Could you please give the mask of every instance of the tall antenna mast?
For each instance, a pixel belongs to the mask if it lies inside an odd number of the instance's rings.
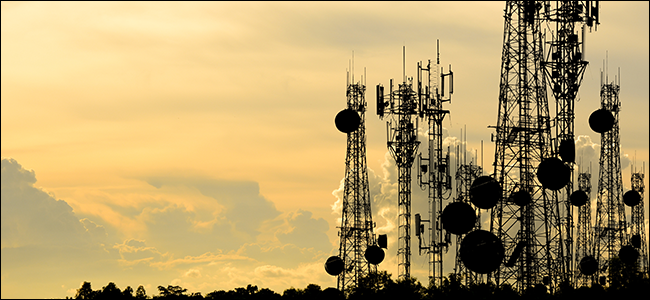
[[[600,163],[597,195],[596,222],[594,232],[595,256],[597,261],[601,284],[605,285],[607,276],[610,270],[609,266],[611,258],[619,256],[619,252],[628,242],[627,224],[625,215],[620,157],[619,116],[621,105],[619,98],[620,87],[615,83],[605,82],[601,87],[600,93],[601,97],[601,108],[592,113],[589,120],[590,125],[593,130],[601,134],[601,140]]]
[[[346,167],[344,179],[344,188],[341,223],[339,235],[340,239],[339,255],[328,258],[325,264],[326,273],[337,277],[337,286],[341,291],[345,291],[347,287],[358,285],[361,278],[377,270],[376,265],[382,261],[385,255],[381,247],[386,248],[385,236],[381,237],[379,244],[373,232],[374,227],[371,210],[366,158],[365,113],[367,106],[365,95],[366,86],[360,82],[348,82],[346,93],[347,97],[347,108],[338,113],[335,119],[335,124],[338,129],[347,135]]]
[[[453,73],[450,68],[449,73],[443,73],[438,63],[432,66],[429,59],[427,66],[423,67],[423,62],[418,63],[418,99],[419,115],[428,126],[428,150],[427,157],[419,156],[420,171],[418,175],[420,186],[428,189],[429,207],[429,220],[423,220],[416,214],[416,234],[419,240],[419,250],[425,250],[429,258],[429,278],[435,285],[440,286],[444,277],[443,264],[443,258],[452,241],[451,231],[443,229],[442,218],[443,209],[445,200],[449,199],[452,191],[452,182],[450,172],[451,166],[449,154],[443,155],[443,149],[442,122],[449,111],[443,109],[443,102],[450,102],[453,91]],[[423,225],[419,222],[428,222],[428,243],[424,234]],[[448,93],[445,94],[445,77],[449,77],[449,84]],[[438,42],[437,60],[439,63],[439,40]],[[469,229],[473,225],[469,223]]]
[[[586,27],[590,28],[598,24],[598,1],[594,1],[597,8],[593,8],[593,1],[557,1],[552,8],[549,2],[545,17],[550,28],[554,29],[551,33],[551,39],[547,42],[549,46],[543,64],[546,76],[556,103],[555,134],[555,141],[552,151],[554,157],[560,157],[570,172],[570,180],[564,188],[556,192],[560,202],[560,215],[564,234],[561,238],[565,241],[563,247],[564,256],[560,269],[561,280],[568,282],[572,279],[573,265],[572,252],[573,254],[572,233],[573,229],[572,206],[569,198],[573,191],[573,171],[575,164],[574,103],[588,62],[584,58],[584,39],[586,35]],[[582,36],[577,32],[582,25]]]
[[[543,42],[542,29],[544,1],[507,1],[505,11],[504,36],[499,99],[499,111],[496,128],[494,179],[499,184],[495,188],[500,194],[496,200],[482,199],[478,192],[474,201],[484,201],[492,205],[491,214],[491,229],[505,249],[505,264],[497,264],[494,271],[490,271],[489,276],[499,287],[507,283],[520,292],[540,284],[553,291],[563,276],[562,261],[566,257],[563,251],[562,222],[558,213],[559,209],[555,191],[564,187],[570,178],[569,169],[558,159],[553,157],[550,120],[543,66]]]
[[[390,94],[384,94],[384,88],[381,84],[377,85],[377,114],[382,120],[385,113],[391,117],[387,122],[387,146],[398,168],[398,275],[400,279],[410,278],[411,234],[411,169],[420,143],[417,139],[417,124],[418,104],[412,81],[407,81],[404,66],[403,82],[398,85],[398,90],[393,90],[392,79],[390,83]],[[405,66],[405,55],[403,55],[403,63]]]

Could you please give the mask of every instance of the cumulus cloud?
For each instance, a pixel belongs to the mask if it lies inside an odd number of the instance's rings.
[[[55,199],[53,195],[40,188],[35,187],[36,179],[34,171],[25,169],[15,160],[11,158],[3,158],[1,163],[2,167],[1,205],[2,223],[1,227],[2,233],[2,248],[35,245],[61,246],[66,245],[85,245],[90,242],[90,235],[85,225],[91,226],[92,234],[101,235],[101,229],[93,226],[91,221],[80,221],[74,214],[72,209],[65,201]]]
[[[244,233],[248,239],[257,237],[260,233],[259,229],[263,222],[274,218],[280,214],[273,203],[260,194],[258,182],[248,181],[237,181],[221,180],[206,178],[200,178],[153,177],[145,179],[146,182],[155,187],[160,188],[166,185],[181,185],[197,189],[201,194],[214,199],[225,208],[219,217],[225,220],[231,224],[233,230]]]
[[[276,235],[279,241],[284,244],[293,244],[300,248],[313,248],[317,250],[329,252],[331,245],[327,236],[326,233],[329,228],[328,222],[321,218],[313,218],[311,212],[302,210],[299,210],[294,213],[290,213],[286,219],[291,230],[285,233],[281,232]]]

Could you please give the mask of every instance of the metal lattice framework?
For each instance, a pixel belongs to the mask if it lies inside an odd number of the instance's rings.
[[[450,101],[453,93],[453,73],[450,66],[449,73],[445,74],[439,63],[439,50],[436,63],[432,65],[430,60],[425,68],[422,62],[418,63],[418,99],[420,116],[427,124],[428,150],[427,157],[420,157],[420,171],[418,175],[421,187],[428,188],[429,220],[422,220],[430,223],[428,227],[429,243],[423,247],[419,245],[420,249],[425,250],[429,258],[429,281],[438,286],[442,285],[443,273],[443,256],[448,250],[451,240],[451,236],[443,230],[440,220],[443,207],[443,201],[451,196],[451,181],[449,161],[449,154],[443,156],[442,144],[443,140],[442,131],[442,122],[449,111],[443,109],[442,104]],[[448,95],[445,95],[445,80],[447,76],[449,84]]]
[[[512,255],[517,244],[524,243],[522,250],[514,259],[511,268],[502,264],[496,271],[489,274],[497,285],[509,284],[521,291],[541,283],[548,284],[552,290],[562,274],[563,242],[558,200],[556,194],[543,188],[536,176],[538,166],[543,159],[552,157],[551,138],[551,130],[543,65],[543,41],[541,29],[543,1],[507,1],[505,11],[504,36],[501,71],[498,118],[496,129],[496,141],[494,177],[503,187],[503,197],[491,211],[491,231],[504,243],[506,259]],[[512,193],[524,190],[531,196],[531,202],[523,206],[516,205],[508,198]]]
[[[619,249],[628,242],[627,229],[623,199],[623,191],[620,158],[619,116],[620,106],[619,96],[620,86],[616,83],[602,83],[600,92],[601,100],[601,108],[610,112],[614,117],[614,123],[612,129],[601,134],[600,166],[597,196],[596,221],[594,231],[595,252],[598,263],[600,276],[607,276],[609,269],[609,262],[613,257],[617,257]]]
[[[576,238],[575,251],[575,262],[577,266],[583,258],[587,256],[593,256],[593,231],[591,223],[591,173],[586,172],[578,174],[578,190],[585,192],[587,196],[588,201],[578,208],[578,217]],[[595,282],[595,276],[589,276],[584,274],[578,270],[574,270],[575,277],[574,281],[577,286],[587,286]]]
[[[397,90],[393,90],[393,83],[391,78],[389,94],[384,95],[382,84],[377,86],[377,94],[378,100],[377,113],[381,119],[385,113],[390,115],[390,119],[387,123],[387,146],[398,168],[398,278],[402,279],[410,277],[411,235],[411,170],[419,145],[417,138],[417,120],[418,106],[416,94],[413,89],[412,80],[405,80],[399,85]],[[389,98],[384,103],[384,97]]]
[[[457,150],[457,164],[455,177],[456,181],[456,201],[466,203],[473,207],[477,217],[474,229],[481,229],[480,209],[473,205],[470,200],[470,188],[472,183],[483,174],[482,167],[477,165],[473,162],[467,163],[466,158],[466,151],[463,151],[463,160],[462,164]],[[466,234],[462,234],[460,235],[456,235],[456,249],[455,274],[460,275],[466,286],[469,286],[483,282],[484,277],[483,275],[472,271],[466,268],[459,255],[460,245]]]
[[[639,253],[639,257],[637,263],[638,271],[645,274],[645,276],[649,276],[649,270],[650,272],[649,263],[648,252],[645,228],[644,207],[644,193],[645,189],[644,178],[644,173],[640,172],[632,173],[631,182],[632,190],[638,192],[641,197],[640,203],[632,207],[631,222],[631,236],[639,235],[640,245],[637,249]]]
[[[575,161],[574,120],[574,104],[582,78],[588,62],[583,59],[584,43],[586,28],[598,23],[598,4],[592,8],[592,1],[555,1],[553,5],[546,3],[545,14],[549,28],[550,36],[549,47],[544,64],[549,84],[556,103],[555,134],[556,140],[554,152],[554,156],[560,156],[565,163],[569,166],[571,179],[563,191],[558,192],[561,221],[566,235],[564,239],[565,245],[564,267],[567,274],[571,274],[573,267],[572,251],[573,241],[571,234],[573,229],[572,207],[569,198],[573,190],[573,169]],[[583,24],[583,36],[581,40],[576,32],[576,23]],[[566,276],[564,280],[569,280],[570,276]]]
[[[376,244],[373,229],[366,158],[365,113],[367,106],[365,95],[366,86],[360,83],[351,84],[348,77],[347,92],[347,108],[359,113],[361,121],[358,129],[347,134],[347,143],[346,166],[341,225],[339,234],[340,238],[339,256],[344,262],[343,272],[338,275],[337,283],[338,289],[343,290],[347,287],[358,283],[359,278],[371,272],[376,272],[376,265],[369,264],[363,256],[368,246]]]

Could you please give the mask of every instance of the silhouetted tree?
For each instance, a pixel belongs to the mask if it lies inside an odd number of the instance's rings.
[[[262,300],[263,299],[278,300],[282,298],[283,297],[279,294],[267,288],[263,288],[256,292],[255,295],[250,299],[258,299]]]
[[[135,298],[138,299],[146,299],[147,297],[146,291],[144,287],[141,285],[139,285],[136,291]]]
[[[179,286],[176,286],[168,285],[168,287],[158,286],[159,291],[160,295],[154,298],[186,298],[189,296],[184,294],[187,290]]]
[[[122,293],[120,289],[113,282],[109,282],[102,290],[95,299],[119,299],[122,297]]]
[[[122,292],[123,298],[133,298],[133,289],[129,286],[127,286]]]
[[[290,288],[285,290],[282,295],[282,299],[303,299],[304,295],[304,291],[299,289],[295,289],[294,287],[290,287]]]
[[[84,281],[82,285],[77,291],[76,296],[75,294],[75,299],[94,299],[94,293],[91,287],[91,283],[90,282],[86,282]]]
[[[226,299],[227,292],[224,290],[216,290],[207,294],[206,293],[205,299]]]
[[[364,276],[360,277],[357,285],[350,286],[345,289],[349,299],[365,299],[370,297],[374,297],[385,293],[387,287],[391,286],[395,284],[391,278],[391,274],[390,274],[385,271],[380,271],[376,272],[371,272]]]

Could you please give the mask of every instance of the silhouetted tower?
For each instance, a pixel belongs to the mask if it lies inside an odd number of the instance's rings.
[[[591,128],[595,131],[601,133],[601,141],[599,177],[597,195],[596,220],[594,232],[594,239],[596,255],[600,276],[607,276],[610,259],[618,256],[618,251],[628,243],[627,228],[623,198],[623,190],[620,159],[619,114],[621,104],[619,98],[620,84],[616,82],[607,83],[608,78],[603,82],[601,72],[601,108],[590,115],[589,121]],[[599,126],[603,126],[602,130]]]
[[[645,189],[644,178],[644,170],[641,172],[633,172],[631,179],[631,191],[626,192],[623,198],[627,205],[632,206],[630,238],[631,244],[639,253],[637,264],[638,271],[648,276],[650,271],[649,267],[648,252],[645,228],[644,207],[644,193]]]
[[[418,62],[418,91],[417,95],[420,118],[427,123],[428,150],[427,157],[419,156],[420,171],[418,175],[420,186],[428,189],[429,211],[429,219],[425,220],[416,215],[416,232],[419,242],[419,250],[425,250],[429,258],[429,279],[438,286],[442,285],[443,269],[443,256],[448,250],[451,240],[450,233],[443,229],[441,217],[443,209],[443,201],[451,196],[451,183],[449,153],[443,157],[442,138],[442,124],[444,117],[450,112],[442,107],[443,102],[450,102],[453,91],[453,73],[449,65],[449,73],[445,73],[440,65],[439,52],[439,43],[438,41],[436,63],[432,65],[430,60],[425,68],[422,62]],[[425,227],[419,222],[428,222],[428,243],[424,238],[424,247],[422,242]],[[445,77],[449,86],[445,95]]]
[[[367,106],[365,95],[366,85],[359,82],[353,84],[354,78],[348,74],[347,91],[347,108],[337,114],[335,122],[338,129],[347,134],[346,170],[344,180],[344,191],[342,205],[342,217],[339,235],[340,239],[339,256],[331,256],[325,264],[326,271],[331,275],[338,276],[337,283],[338,289],[343,290],[347,287],[358,284],[359,278],[376,271],[376,265],[384,259],[384,253],[377,245],[373,230],[374,224],[372,219],[366,158],[365,113]]]
[[[505,247],[505,262],[490,274],[497,285],[509,284],[519,291],[541,284],[549,286],[552,291],[563,273],[561,260],[564,256],[562,247],[563,243],[558,202],[555,191],[564,187],[569,180],[569,168],[553,155],[551,145],[551,130],[543,65],[543,42],[541,28],[543,18],[542,11],[544,1],[508,1],[506,4],[498,115],[496,130],[496,141],[494,178],[501,186],[503,192],[491,212],[491,232],[495,234]]]
[[[558,190],[558,196],[560,200],[560,213],[563,230],[566,234],[564,238],[565,244],[564,267],[570,275],[573,269],[572,249],[573,241],[571,234],[573,230],[572,206],[569,198],[573,191],[573,167],[575,162],[574,109],[575,100],[585,70],[588,62],[584,60],[585,38],[587,29],[598,24],[598,1],[555,1],[553,2],[546,2],[545,11],[550,31],[545,34],[550,35],[549,47],[544,64],[546,73],[556,105],[554,156],[559,156],[569,166],[571,179],[566,186],[564,192]],[[582,25],[582,39],[576,31],[576,25]],[[564,280],[569,280],[569,275]]]
[[[596,281],[593,275],[596,271],[594,264],[593,231],[591,221],[591,173],[588,171],[578,174],[578,190],[572,193],[570,197],[571,203],[578,208],[578,217],[576,234],[575,253],[575,263],[578,268],[574,273],[576,287],[583,286],[588,286]]]
[[[387,146],[398,168],[398,279],[410,277],[411,235],[411,170],[419,144],[417,137],[417,127],[418,99],[413,87],[412,79],[408,80],[404,74],[402,83],[394,91],[393,80],[390,80],[390,90],[389,94],[384,95],[384,88],[381,84],[377,85],[377,114],[381,120],[385,114],[390,115],[390,119],[387,123]]]
[[[466,140],[458,146],[456,150],[456,170],[455,174],[456,190],[455,202],[463,203],[470,206],[475,213],[476,219],[471,229],[481,229],[480,209],[471,203],[470,198],[470,188],[472,183],[484,173],[482,167],[478,165],[476,161],[472,160],[468,163],[467,160],[467,151],[462,147],[467,145]],[[456,237],[456,256],[454,273],[458,275],[464,280],[464,284],[467,286],[483,282],[483,275],[466,268],[460,257],[460,246],[465,234],[458,234]],[[453,216],[457,218],[461,216]],[[461,131],[461,138],[463,136]]]

